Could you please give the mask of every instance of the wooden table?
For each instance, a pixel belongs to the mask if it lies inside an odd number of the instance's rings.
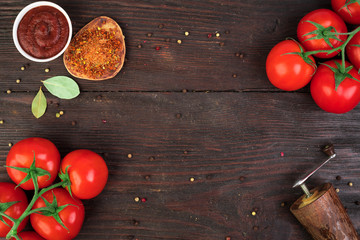
[[[265,63],[267,54],[276,43],[288,37],[296,37],[297,23],[305,14],[318,8],[330,8],[330,1],[318,0],[266,0],[210,1],[130,0],[126,1],[78,0],[55,1],[67,11],[73,23],[74,34],[97,16],[104,15],[115,19],[123,29],[127,46],[126,62],[121,72],[114,79],[98,82],[75,79],[81,87],[81,94],[74,100],[60,100],[45,91],[49,106],[44,116],[39,119],[34,118],[30,110],[31,103],[43,80],[56,75],[70,76],[60,58],[49,63],[37,63],[28,61],[18,53],[12,41],[12,24],[19,11],[32,1],[1,0],[0,5],[0,117],[4,122],[0,127],[0,166],[4,165],[9,146],[27,137],[43,137],[55,142],[63,156],[75,149],[90,149],[102,155],[106,161],[109,169],[109,179],[106,187],[99,197],[84,201],[86,217],[82,230],[76,239],[133,239],[146,240],[165,239],[198,240],[245,239],[302,240],[311,238],[288,210],[290,206],[302,193],[300,189],[292,189],[292,184],[300,174],[326,158],[320,148],[328,143],[334,143],[338,156],[308,181],[310,188],[329,181],[340,190],[339,195],[356,228],[360,228],[359,206],[354,203],[359,200],[360,116],[359,106],[347,114],[337,115],[324,112],[313,102],[308,87],[295,92],[280,91],[271,85],[266,76]],[[0,167],[0,181],[10,181],[5,168]],[[65,114],[59,118],[55,116],[61,109]],[[144,198],[146,202],[136,202],[135,197]]]

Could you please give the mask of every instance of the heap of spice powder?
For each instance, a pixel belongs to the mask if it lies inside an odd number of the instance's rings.
[[[118,39],[115,38],[115,32],[111,30],[109,32],[99,27],[93,29],[89,29],[79,36],[78,35],[69,47],[70,54],[68,54],[66,60],[70,63],[70,67],[76,68],[85,75],[91,78],[98,78],[105,75],[108,75],[115,72],[120,64],[120,56],[122,49],[122,42]]]

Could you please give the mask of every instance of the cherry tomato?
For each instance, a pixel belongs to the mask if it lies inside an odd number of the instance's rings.
[[[0,211],[4,213],[13,218],[18,219],[26,209],[28,205],[28,201],[25,192],[20,188],[15,189],[16,185],[12,183],[2,182],[0,184]],[[6,221],[5,222],[10,226],[6,226],[1,220],[0,223],[0,237],[5,237],[11,228],[8,227],[14,225],[10,220],[5,217],[2,218]],[[18,231],[21,231],[26,225],[28,221],[28,218],[25,218],[18,227]],[[8,203],[10,202],[19,202],[9,206],[5,206],[4,203]],[[6,209],[4,212],[4,207]]]
[[[46,239],[59,240],[69,240],[75,238],[78,234],[82,226],[85,214],[84,207],[80,200],[75,197],[71,197],[69,193],[65,189],[61,188],[56,188],[46,192],[41,196],[50,203],[53,203],[55,195],[57,205],[55,209],[57,210],[58,207],[64,206],[68,204],[71,204],[62,209],[58,214],[65,228],[58,222],[57,222],[53,216],[49,216],[41,215],[41,213],[34,213],[30,215],[30,221],[32,226],[37,233],[41,236]],[[42,198],[40,198],[34,203],[33,209],[41,208],[46,206],[46,204]]]
[[[33,137],[22,140],[18,142],[12,147],[7,156],[6,165],[8,166],[24,168],[29,168],[33,162],[35,153],[35,166],[42,169],[46,170],[50,173],[51,177],[46,175],[38,177],[38,183],[40,188],[46,187],[53,183],[56,177],[59,170],[60,162],[60,154],[58,150],[54,144],[50,141],[46,139],[42,138]],[[27,174],[18,170],[7,167],[8,174],[13,181],[18,184],[25,178]],[[26,182],[20,185],[23,189],[28,190],[34,190],[34,185],[32,179],[31,179]]]
[[[339,41],[332,36],[324,37],[328,39],[328,43],[323,39],[312,39],[321,35],[328,28],[331,27],[335,28],[338,33],[347,33],[347,27],[344,21],[334,12],[330,10],[326,9],[318,9],[309,13],[302,18],[299,23],[297,29],[297,35],[300,42],[305,48],[307,51],[324,50],[330,50],[337,47],[341,46],[343,42],[347,39],[347,35],[336,35],[336,37],[342,41]],[[313,56],[321,58],[331,58],[338,54],[340,50],[334,52],[330,54],[324,53],[318,53]],[[318,34],[312,33],[319,28],[313,23],[321,25],[323,29],[319,29],[322,33]],[[334,32],[333,28],[330,32]],[[307,22],[309,21],[314,23]],[[331,45],[327,44],[330,43]]]
[[[33,231],[25,231],[18,234],[18,236],[23,240],[46,240],[43,238],[35,232]],[[11,240],[15,240],[15,238],[11,238]]]
[[[334,72],[328,67],[337,68],[335,61],[341,64],[341,60],[332,60],[324,63],[329,66],[323,65],[319,66],[316,73],[313,78],[311,82],[310,88],[311,94],[314,100],[319,107],[328,112],[340,114],[341,113],[345,113],[351,110],[359,103],[360,99],[360,82],[347,77],[341,82],[335,91],[335,81]],[[354,68],[348,72],[353,78],[360,79],[360,76]],[[346,62],[346,67],[350,66],[350,62]]]
[[[357,1],[341,0],[332,0],[331,2],[333,10],[338,14],[339,14],[344,21],[350,24],[359,25],[360,23],[360,3]]]
[[[354,45],[360,45],[360,32],[357,32],[349,42],[346,47],[346,51],[345,52],[347,55],[350,62],[358,69],[360,68],[360,47]]]
[[[67,168],[70,179],[71,185],[70,187],[72,194],[81,199],[89,199],[94,197],[98,195],[104,188],[106,184],[108,176],[108,169],[106,164],[104,160],[101,156],[94,152],[89,150],[83,149],[79,149],[71,152],[65,156],[61,163],[61,170],[64,174]]]
[[[266,70],[268,78],[273,85],[278,88],[287,91],[292,91],[297,90],[303,87],[309,83],[316,69],[315,61],[313,57],[309,56],[306,60],[307,62],[300,56],[302,47],[300,44],[293,40],[286,40],[281,42],[274,46],[270,52],[267,57],[266,64]]]

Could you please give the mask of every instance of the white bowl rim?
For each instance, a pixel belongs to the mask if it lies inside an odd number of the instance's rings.
[[[16,47],[19,52],[26,58],[32,61],[37,62],[48,62],[53,60],[57,58],[61,55],[62,55],[69,45],[71,41],[72,33],[72,26],[71,21],[68,15],[65,10],[58,5],[54,3],[47,1],[37,1],[39,2],[35,2],[28,5],[20,11],[16,18],[14,22],[12,36],[13,34],[13,40]],[[66,44],[62,50],[57,54],[54,56],[49,58],[43,59],[36,58],[30,55],[23,50],[18,40],[17,33],[18,27],[20,22],[26,13],[32,9],[41,6],[50,6],[55,8],[61,12],[65,17],[67,20],[69,28],[69,33],[68,40]]]

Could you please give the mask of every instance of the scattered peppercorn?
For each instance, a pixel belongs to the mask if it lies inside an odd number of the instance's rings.
[[[135,202],[139,202],[140,200],[140,198],[139,197],[135,197],[134,200]]]
[[[142,48],[142,45],[140,44],[139,43],[137,47],[139,48]]]
[[[150,162],[151,161],[155,160],[155,157],[151,156],[149,158]]]
[[[7,94],[11,94],[12,91],[9,89],[7,90]]]
[[[78,123],[76,121],[72,121],[71,124],[73,126],[74,126]]]
[[[231,240],[231,237],[228,236],[224,239],[227,240]]]
[[[244,176],[240,176],[239,179],[240,181],[244,181],[245,179],[245,177]]]
[[[281,205],[281,207],[284,207],[286,205],[285,202],[282,202]]]
[[[350,182],[349,181],[348,186],[352,187],[354,185],[352,184],[354,183]]]
[[[257,226],[253,226],[253,230],[256,231],[260,228]]]
[[[356,206],[357,205],[360,205],[360,201],[355,201]]]
[[[232,77],[235,78],[237,77],[237,74],[233,74]]]
[[[138,224],[139,226],[139,221],[135,220],[133,220],[133,225],[137,226]]]
[[[19,84],[21,81],[21,79],[16,79],[16,83]]]
[[[159,28],[161,29],[164,28],[164,24],[159,24],[158,27]]]
[[[130,152],[127,156],[128,158],[132,158],[132,154]]]
[[[144,179],[148,181],[150,180],[150,175],[146,175],[145,177],[144,175]]]
[[[166,42],[170,42],[172,40],[170,38],[166,38],[165,40]]]
[[[220,42],[219,44],[220,46],[224,46],[224,42]]]
[[[188,151],[186,150],[185,149],[183,153],[185,154],[188,154]]]
[[[149,37],[152,37],[153,34],[151,33],[147,33],[148,38]]]
[[[339,176],[336,176],[336,180],[339,180],[337,181],[341,180],[341,176],[337,175]]]
[[[187,89],[183,89],[182,92],[185,93],[187,92]]]
[[[160,46],[156,46],[155,49],[156,50],[158,51],[162,48]]]
[[[51,71],[49,70],[51,69],[47,68],[43,70],[47,73]]]
[[[226,30],[225,33],[226,34],[230,34],[230,30]]]
[[[177,40],[178,45],[179,44],[182,44],[182,40],[178,39],[180,40]]]
[[[180,119],[182,117],[181,113],[177,113],[176,116],[177,119]]]

